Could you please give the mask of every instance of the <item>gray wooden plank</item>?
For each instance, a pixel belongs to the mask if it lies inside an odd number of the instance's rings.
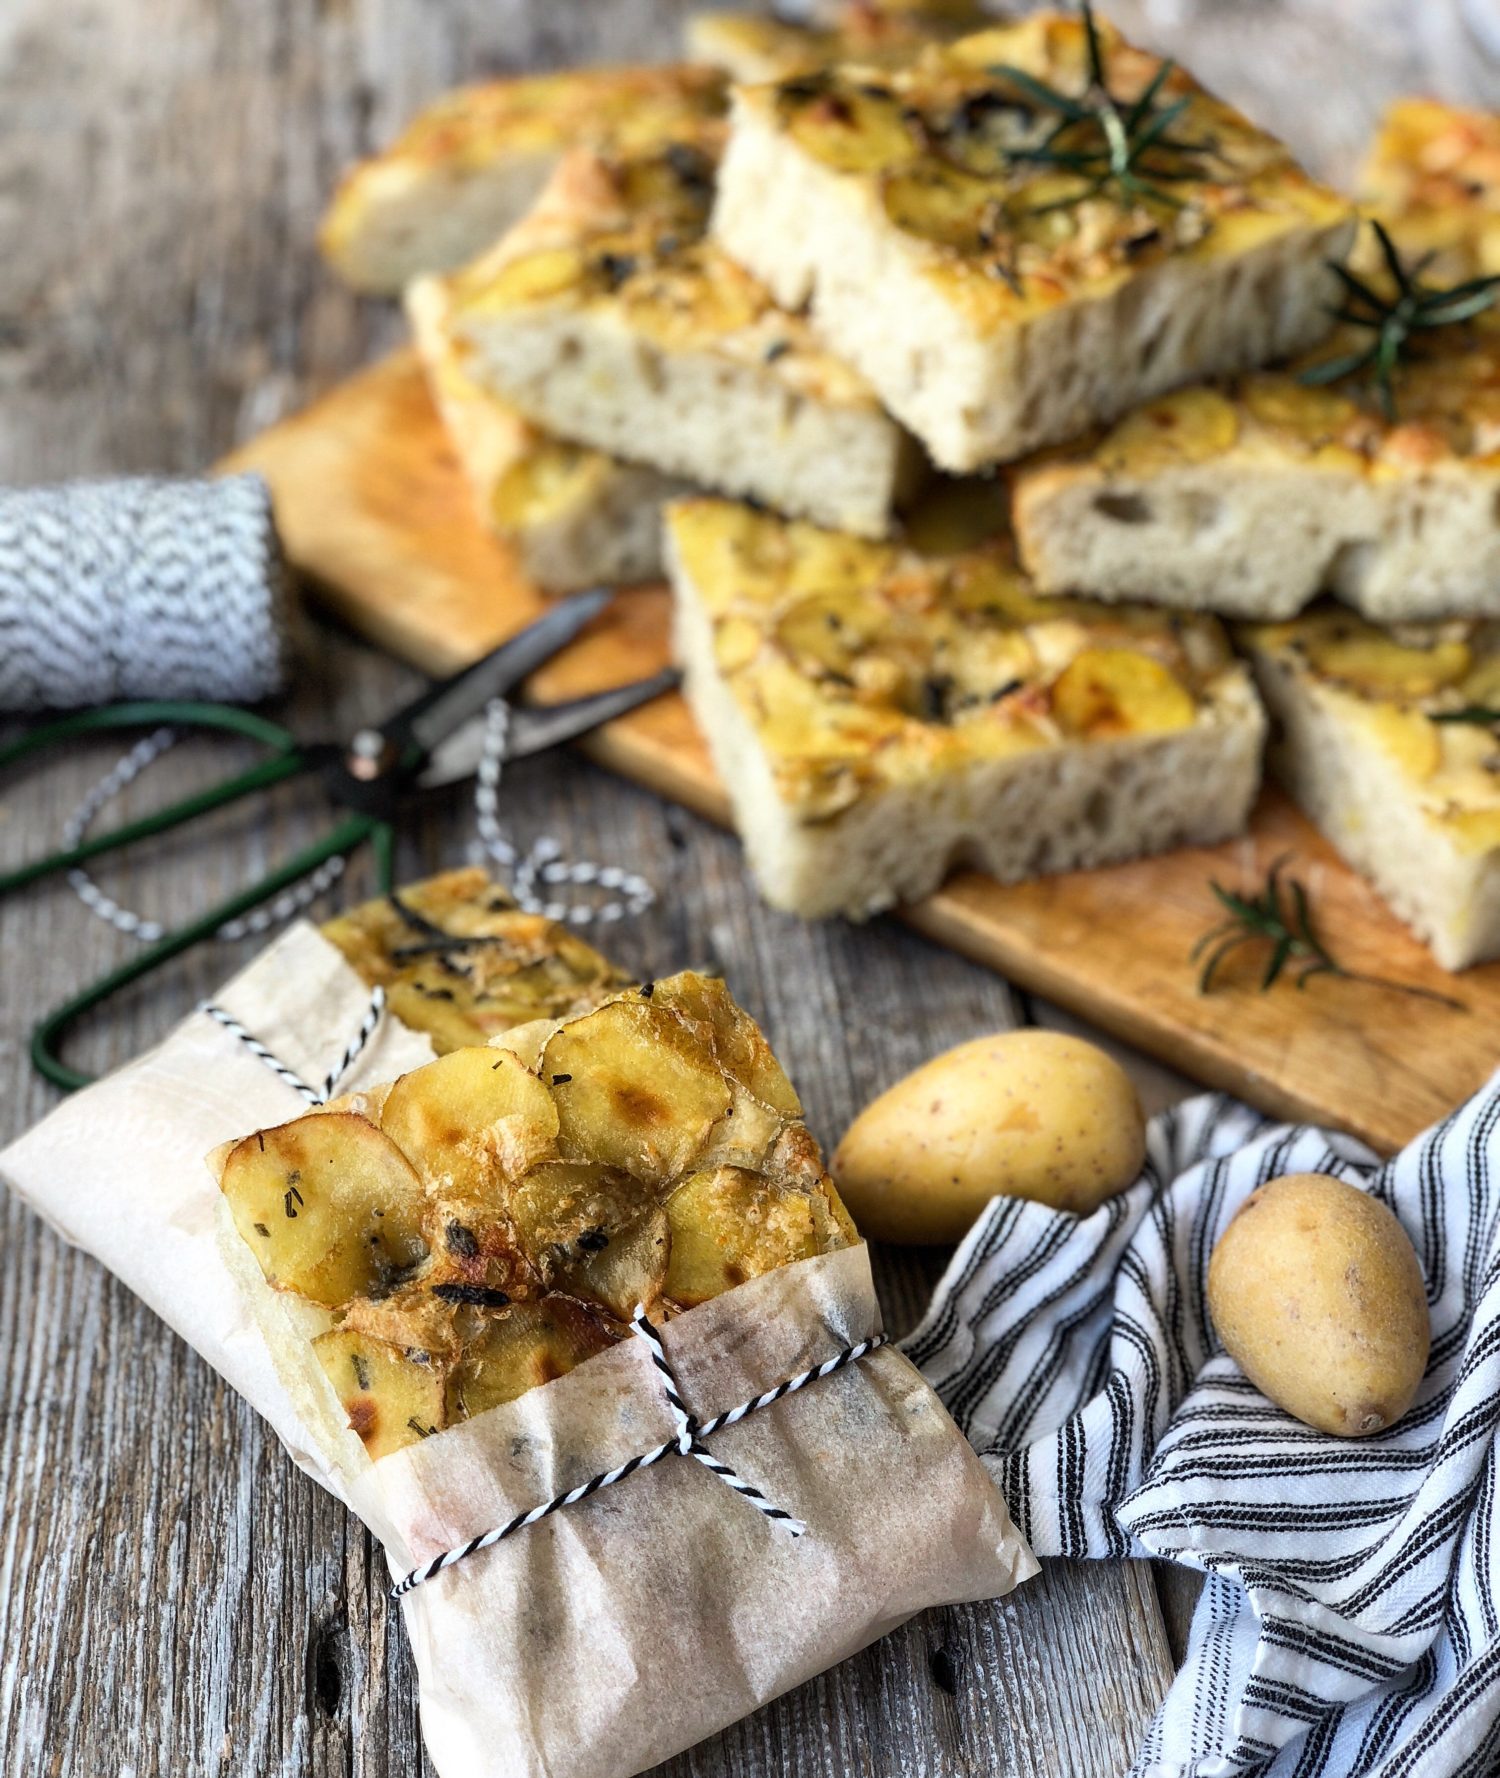
[[[667,53],[687,0],[454,0],[439,9],[357,1],[11,0],[0,19],[0,216],[23,249],[0,256],[0,479],[19,482],[101,470],[193,469],[330,383],[395,336],[390,312],[349,299],[319,268],[310,247],[317,216],[339,168],[448,83],[480,72],[593,57]],[[13,1769],[42,1773],[346,1774],[377,1778],[422,1771],[411,1668],[368,1534],[286,1461],[257,1419],[121,1287],[9,1200],[0,1212],[0,1742]],[[1107,1774],[1119,1768],[1164,1687],[1174,1659],[1148,1570],[1053,1565],[1043,1581],[998,1606],[939,1611],[665,1768],[676,1778],[791,1774]],[[620,958],[644,973],[715,960],[771,1032],[827,1141],[867,1097],[935,1050],[1010,1018],[1005,985],[893,926],[804,928],[758,905],[730,839],[575,760],[542,760],[514,774],[509,805],[523,834],[552,827],[576,850],[642,864],[671,886],[660,910],[618,936]],[[1470,84],[1490,71],[1435,26],[1392,36],[1391,10],[1279,5],[1154,3],[1117,8],[1328,164],[1349,157],[1379,96],[1458,64]],[[1,909],[0,1138],[26,1126],[52,1101],[25,1063],[25,1030],[39,1011],[125,955],[128,945],[52,888]],[[320,817],[289,795],[244,827],[233,817],[106,873],[110,884],[175,920],[311,834]],[[289,719],[309,729],[377,713],[413,682],[403,671],[323,628],[312,632]],[[77,1055],[102,1068],[135,1052],[246,954],[245,947],[186,958],[79,1036]],[[109,746],[81,748],[36,779],[0,787],[0,861],[16,860],[55,837],[64,813],[114,756]],[[402,841],[402,868],[414,873],[460,857],[469,822],[458,800],[424,814]],[[881,1288],[893,1326],[908,1326],[926,1299],[938,1258],[879,1255]],[[217,742],[167,759],[124,806],[138,810],[243,756]],[[953,1694],[932,1678],[940,1649],[952,1668]],[[1154,1099],[1177,1092],[1174,1079],[1142,1076]]]

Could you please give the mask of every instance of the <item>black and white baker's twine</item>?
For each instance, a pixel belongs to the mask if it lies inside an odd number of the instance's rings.
[[[93,706],[131,698],[194,699],[252,703],[279,690],[285,677],[288,576],[265,484],[254,475],[207,480],[121,479],[22,490],[0,489],[0,711],[19,713]]]
[[[883,1333],[848,1347],[822,1363],[792,1377],[732,1409],[700,1423],[686,1407],[656,1329],[639,1305],[631,1321],[632,1331],[646,1343],[663,1385],[663,1390],[677,1426],[674,1437],[517,1516],[505,1524],[442,1553],[410,1571],[390,1592],[393,1599],[401,1598],[440,1573],[566,1507],[582,1501],[633,1474],[674,1455],[694,1458],[770,1520],[781,1524],[794,1536],[801,1536],[807,1527],[712,1455],[702,1440],[860,1359],[887,1343]]]
[[[325,1104],[333,1095],[340,1081],[349,1073],[378,1028],[386,1005],[385,989],[377,985],[372,990],[369,1005],[358,1029],[350,1041],[342,1057],[329,1072],[319,1088],[306,1082],[238,1020],[214,1002],[203,1002],[199,1009],[231,1034],[259,1060],[312,1106]]]
[[[498,818],[498,797],[510,720],[509,705],[497,699],[486,709],[483,752],[476,773],[475,806],[480,852],[507,872],[515,902],[524,911],[575,925],[614,923],[642,912],[655,901],[655,889],[639,874],[585,860],[564,861],[557,840],[543,836],[524,855],[508,838]],[[82,842],[103,810],[177,742],[178,734],[168,726],[145,735],[95,784],[71,814],[64,829],[63,845],[70,848]],[[345,872],[347,859],[336,855],[264,905],[222,925],[213,936],[226,943],[264,932],[296,915],[324,894]],[[164,936],[163,924],[126,907],[107,894],[85,869],[74,868],[66,879],[85,907],[124,934],[150,944]],[[539,887],[564,884],[616,894],[603,903],[569,902],[546,896]]]
[[[483,750],[477,767],[475,805],[480,852],[508,873],[512,895],[522,910],[574,925],[610,924],[642,912],[656,900],[655,888],[639,874],[586,860],[563,860],[559,843],[549,836],[537,840],[525,854],[510,840],[499,819],[498,795],[505,760],[511,713],[505,699],[495,699],[486,707]],[[565,884],[611,895],[611,899],[598,903],[566,900],[543,892]]]
[[[71,814],[63,830],[63,846],[68,849],[80,844],[103,809],[177,742],[178,734],[169,727],[160,727],[141,739],[95,784]],[[213,938],[226,942],[261,933],[301,912],[342,877],[348,861],[341,855],[329,859],[268,902],[218,927]],[[151,944],[166,935],[163,924],[127,908],[103,891],[87,871],[77,866],[66,874],[69,885],[88,909],[126,935]]]

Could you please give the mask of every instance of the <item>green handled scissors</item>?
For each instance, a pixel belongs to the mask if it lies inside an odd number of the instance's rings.
[[[573,640],[614,595],[599,588],[558,601],[544,616],[463,671],[434,685],[378,727],[364,727],[345,745],[300,742],[289,731],[253,712],[215,703],[133,702],[72,715],[34,729],[0,751],[0,770],[60,740],[153,724],[216,730],[248,737],[270,750],[260,764],[153,813],[0,876],[0,898],[297,777],[315,777],[342,815],[326,834],[220,905],[145,947],[137,955],[58,1007],[35,1026],[29,1045],[32,1063],[47,1080],[70,1091],[91,1080],[61,1060],[59,1047],[70,1026],[118,992],[330,863],[370,843],[380,893],[392,889],[395,816],[412,794],[458,781],[474,772],[482,752],[485,710]],[[563,703],[516,707],[506,737],[505,758],[525,757],[579,736],[672,688],[678,675],[668,668],[651,677]]]

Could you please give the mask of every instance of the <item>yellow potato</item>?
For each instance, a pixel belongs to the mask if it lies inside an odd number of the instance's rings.
[[[960,1240],[992,1196],[1009,1194],[1083,1215],[1136,1180],[1144,1158],[1144,1117],[1134,1086],[1119,1065],[1093,1045],[1056,1031],[1018,1030],[976,1040],[944,1053],[893,1086],[854,1121],[832,1159],[832,1173],[861,1231],[871,1238],[910,1243],[945,1243]]]
[[[1380,1431],[1401,1418],[1411,1404],[1426,1368],[1430,1342],[1430,1323],[1423,1278],[1414,1248],[1388,1207],[1351,1184],[1320,1174],[1296,1174],[1272,1180],[1248,1197],[1210,1256],[1208,1306],[1220,1340],[1253,1384],[1279,1406],[1312,1427],[1340,1436],[1357,1437]]]

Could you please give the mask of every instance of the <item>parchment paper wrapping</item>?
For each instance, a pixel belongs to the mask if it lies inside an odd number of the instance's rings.
[[[714,1452],[809,1527],[801,1540],[774,1526],[698,1464],[673,1456],[457,1565],[402,1600],[419,1674],[424,1736],[444,1778],[625,1778],[693,1743],[869,1643],[928,1605],[997,1596],[1036,1571],[993,1483],[913,1366],[888,1347],[712,1437]],[[108,1264],[268,1419],[295,1460],[352,1507],[384,1542],[393,1577],[672,1435],[671,1418],[644,1345],[632,1339],[513,1402],[371,1465],[347,1432],[293,1319],[220,1231],[219,1194],[203,1159],[221,1141],[301,1114],[303,1100],[214,1021],[194,1013],[154,1052],[66,1102],[0,1156],[0,1176],[61,1232]],[[864,1247],[785,1266],[676,1318],[662,1336],[688,1404],[701,1419],[727,1409],[876,1331],[880,1323]],[[295,926],[217,996],[220,1004],[308,1081],[321,1080],[360,1022],[369,994],[338,953],[307,925]],[[339,1091],[389,1079],[431,1057],[428,1041],[388,1018]]]

